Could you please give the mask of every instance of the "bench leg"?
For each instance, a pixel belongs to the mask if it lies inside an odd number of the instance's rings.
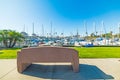
[[[22,64],[18,64],[17,67],[18,72],[21,73],[29,66],[32,64],[30,63],[20,63]]]
[[[72,62],[73,71],[75,72],[79,72],[79,62]]]

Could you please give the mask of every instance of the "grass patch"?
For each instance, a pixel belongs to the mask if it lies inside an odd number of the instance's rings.
[[[17,51],[21,50],[18,48],[7,48],[9,49],[4,49],[0,50],[0,59],[12,59],[16,58],[17,54]]]
[[[79,57],[82,58],[120,58],[120,47],[80,47],[82,48],[78,47],[72,47],[79,52]]]
[[[78,47],[71,47],[73,48],[79,52],[79,57],[82,58],[120,58],[120,47],[80,47],[82,48]],[[8,49],[4,49],[0,50],[0,59],[15,59],[17,55],[17,51],[21,50],[18,48],[10,48]]]

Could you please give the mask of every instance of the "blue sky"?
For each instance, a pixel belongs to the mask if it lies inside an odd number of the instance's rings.
[[[86,30],[84,26],[84,20],[86,23],[87,28],[89,35],[91,32],[95,32],[93,24],[95,21],[96,25],[96,28],[98,33],[102,32],[100,31],[106,32],[103,30],[102,29],[102,21],[104,22],[106,30],[107,33],[108,32],[112,29],[114,33],[117,33],[118,31],[118,23],[120,23],[120,0],[0,0],[0,29],[12,29],[20,32],[23,31],[24,26],[25,24],[25,31],[29,33],[30,35],[32,32],[32,24],[34,21],[35,29],[34,33],[41,35],[42,33],[42,24],[43,24],[45,32],[44,34],[46,35],[46,34],[51,32],[51,27],[50,23],[52,22],[52,32],[57,32],[59,36],[59,34],[64,32],[64,35],[76,34],[77,28],[78,30],[80,35],[85,35],[85,30]]]

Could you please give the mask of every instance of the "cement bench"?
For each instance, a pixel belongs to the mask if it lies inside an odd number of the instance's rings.
[[[17,52],[17,69],[19,73],[21,73],[30,65],[35,62],[35,63],[38,62],[36,63],[45,62],[54,62],[52,63],[57,62],[70,62],[72,63],[73,71],[75,72],[79,72],[79,61],[78,52],[75,50],[70,48],[58,47],[39,47],[35,48],[25,48],[20,51]]]

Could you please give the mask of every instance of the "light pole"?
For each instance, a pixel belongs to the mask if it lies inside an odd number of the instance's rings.
[[[88,39],[88,35],[87,28],[86,21],[84,21],[84,25],[86,32],[85,33],[86,35],[86,39]]]

